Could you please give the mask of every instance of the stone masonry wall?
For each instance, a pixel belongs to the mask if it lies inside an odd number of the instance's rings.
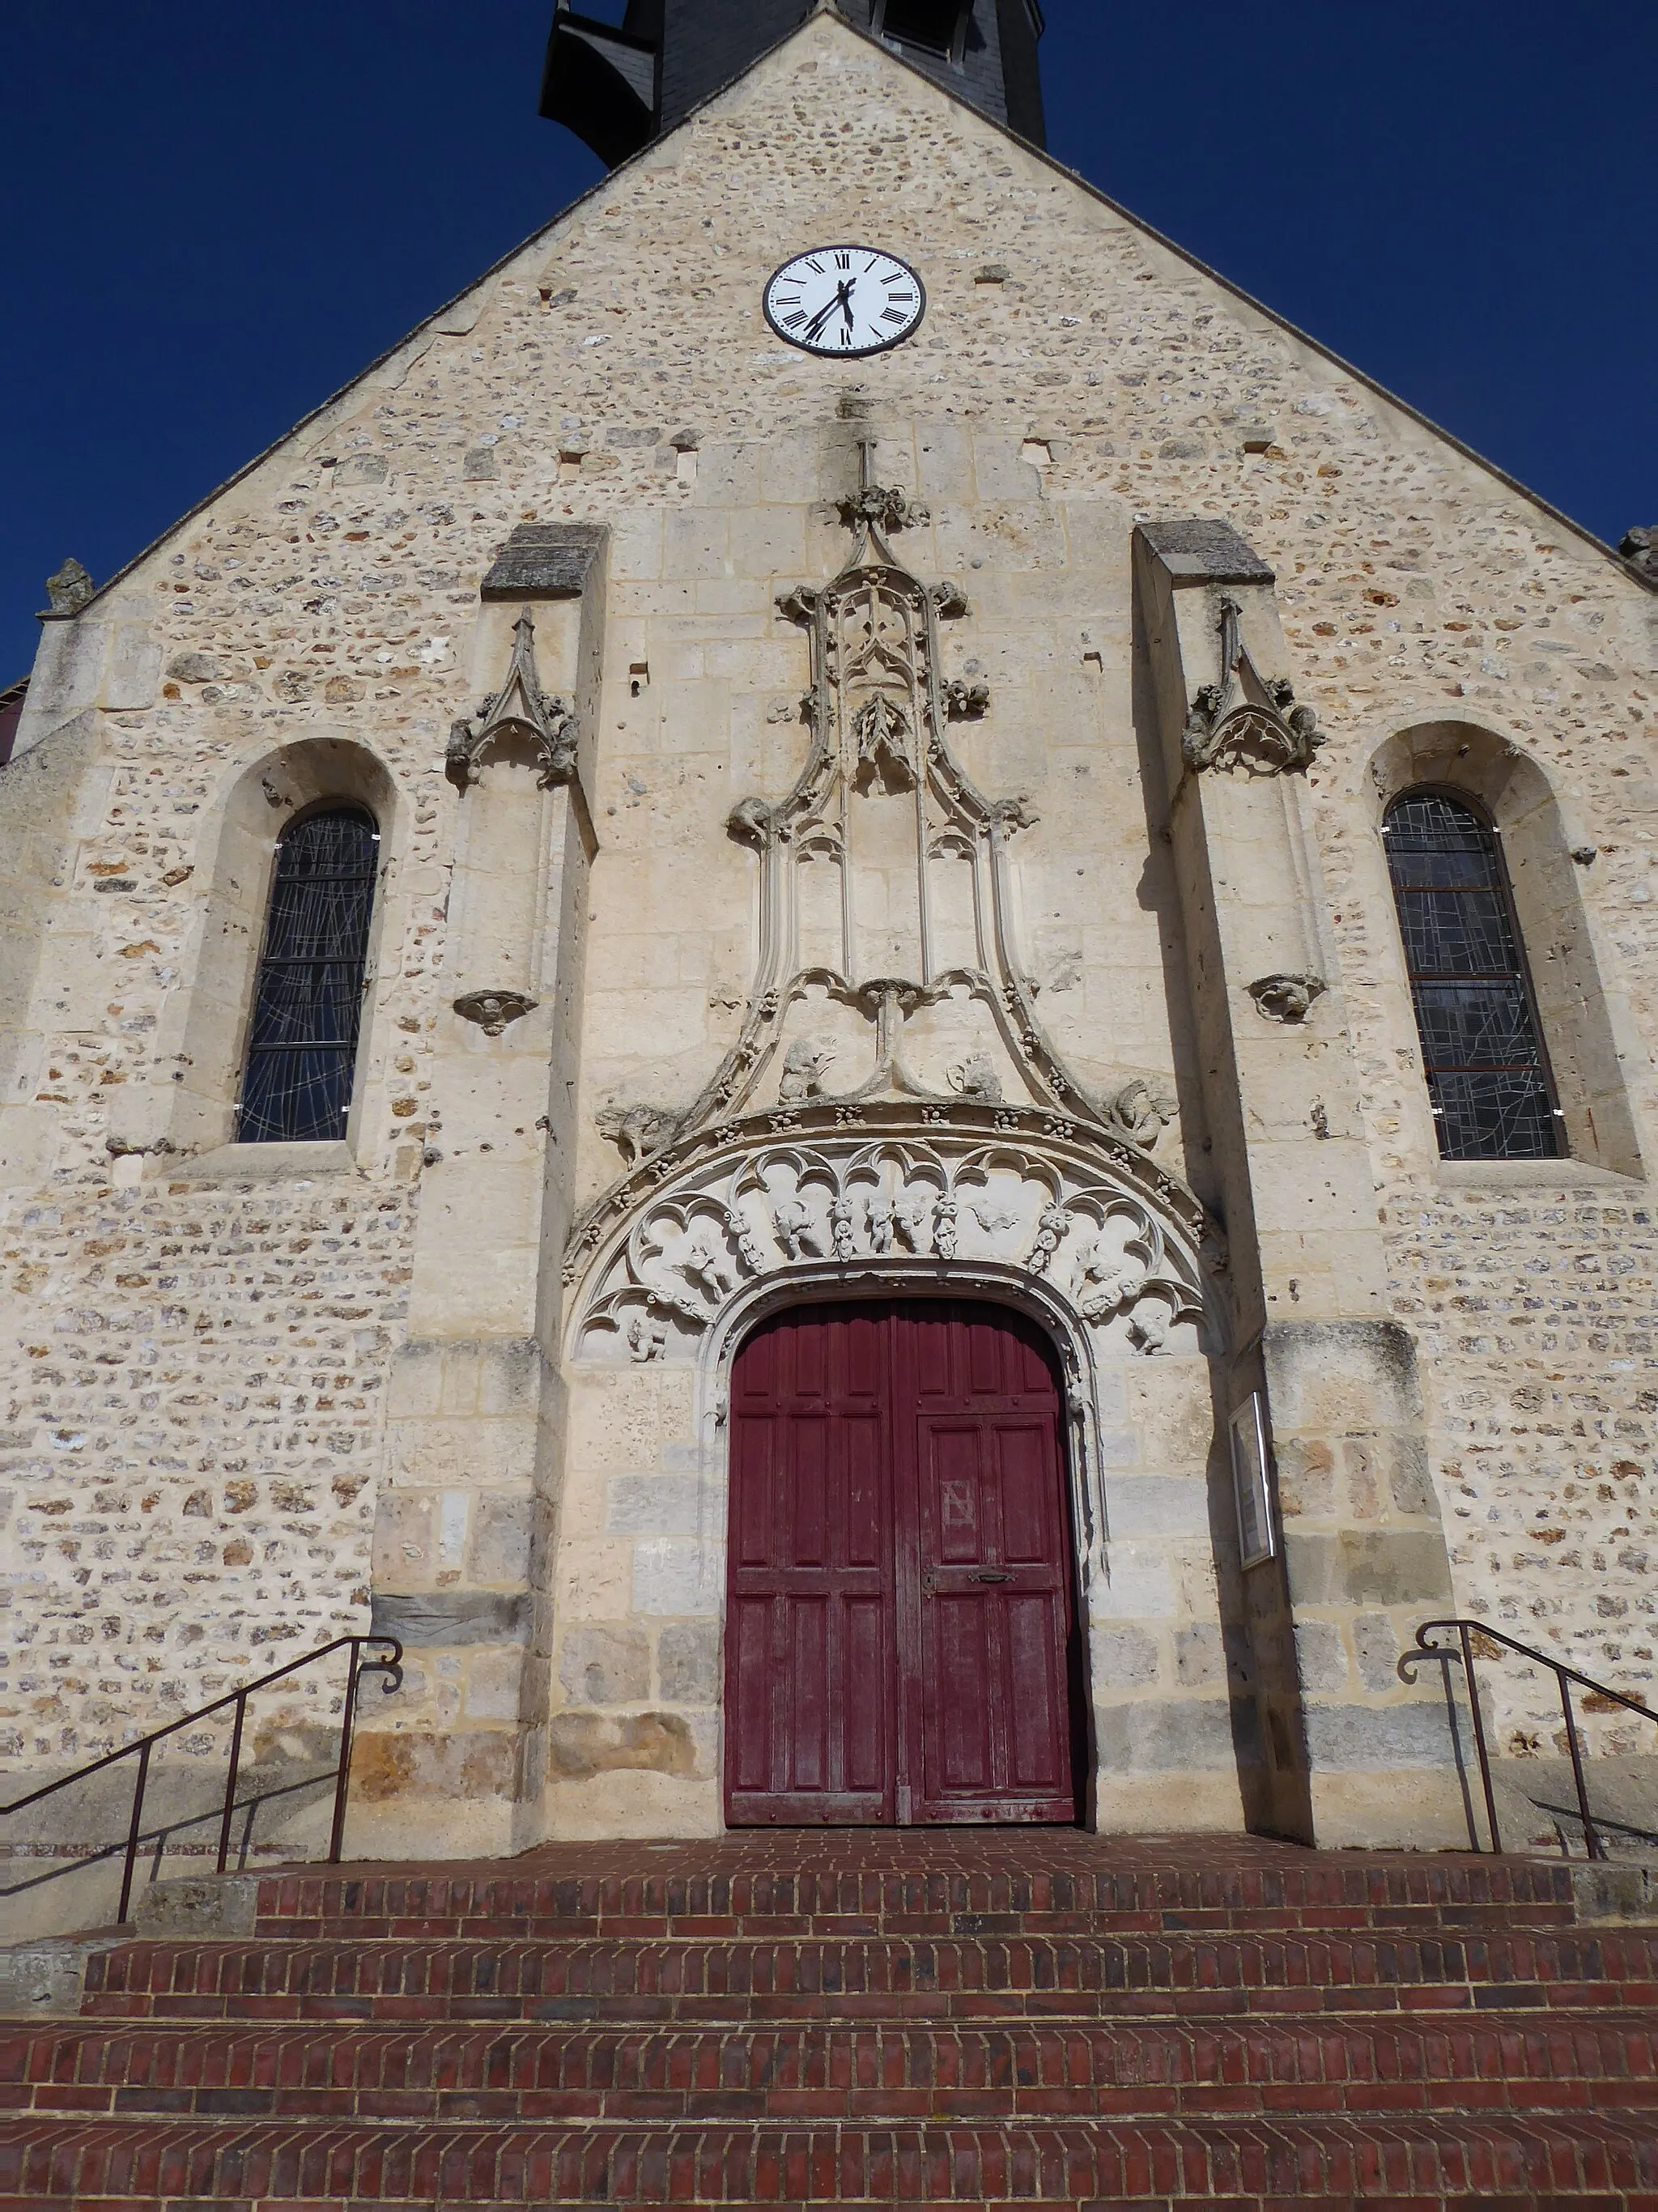
[[[674,137],[609,181],[181,525],[74,623],[49,629],[21,744],[53,745],[95,716],[71,873],[39,890],[44,958],[4,1114],[8,1540],[19,1578],[13,1757],[58,1765],[201,1699],[304,1640],[367,1623],[367,1540],[429,1104],[423,1071],[443,991],[443,923],[458,802],[440,774],[444,733],[502,674],[475,649],[479,575],[520,519],[607,522],[613,592],[677,638],[647,672],[663,738],[600,737],[594,812],[603,845],[714,773],[738,796],[783,766],[767,704],[801,657],[762,582],[829,544],[823,487],[798,485],[802,426],[844,424],[850,374],[778,346],[758,311],[764,277],[805,240],[866,235],[922,268],[931,310],[914,343],[856,368],[865,416],[934,506],[934,537],[916,564],[967,582],[999,702],[980,742],[999,777],[1037,723],[1102,763],[1087,837],[1135,860],[1090,882],[1059,786],[1020,859],[1055,1018],[1073,987],[1079,1054],[1178,1074],[1185,1019],[1157,888],[1157,806],[1136,762],[1128,544],[1142,516],[1224,515],[1275,568],[1295,682],[1331,738],[1310,779],[1367,1081],[1363,1107],[1401,1319],[1418,1334],[1460,1601],[1562,1641],[1582,1666],[1632,1681],[1649,1673],[1654,1598],[1652,1237],[1643,1184],[1545,1170],[1500,1192],[1448,1180],[1411,1127],[1417,1065],[1390,915],[1376,897],[1370,759],[1397,730],[1455,715],[1533,757],[1599,857],[1579,882],[1595,959],[1628,1002],[1625,1069],[1645,1158],[1653,1158],[1658,937],[1653,681],[1658,600],[1615,562],[1359,380],[844,27],[821,19]],[[167,1010],[192,981],[204,830],[230,780],[301,737],[364,744],[389,768],[407,811],[369,1016],[351,1158],[309,1181],[247,1184],[224,1164],[109,1150],[118,1092],[169,1085]],[[629,957],[696,1049],[743,960],[740,907],[726,945],[680,969],[667,914]],[[1161,995],[1138,989],[1132,1039],[1103,1034],[1124,943]],[[1203,1130],[1188,1117],[1164,1154],[1206,1190]],[[612,647],[607,699],[636,696],[625,624]],[[754,551],[773,509],[789,519],[774,553],[734,566],[733,532]],[[689,1670],[686,1704],[706,1704],[706,1653]],[[1041,666],[1019,621],[1041,608]],[[589,993],[616,985],[595,954]]]

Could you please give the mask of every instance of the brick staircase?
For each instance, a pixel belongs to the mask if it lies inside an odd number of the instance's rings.
[[[960,2203],[1050,2206],[1540,2207],[1569,2212],[1658,2212],[1658,1925],[1591,1916],[1582,1869],[1513,1859],[1308,1852],[1259,1841],[1114,1839],[1031,1832],[772,1834],[709,1842],[557,1846],[504,1865],[296,1870],[223,1885],[214,1932],[141,1931],[89,1944],[78,2014],[15,2025],[3,2043],[10,2118],[0,2201],[96,2212],[334,2207]]]

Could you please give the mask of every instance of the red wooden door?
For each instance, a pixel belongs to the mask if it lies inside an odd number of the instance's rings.
[[[987,1306],[920,1304],[800,1309],[762,1328],[741,1350],[733,1375],[726,1686],[726,1811],[732,1824],[892,1824],[1075,1820],[1079,1663],[1060,1432],[1060,1399],[1050,1350],[1033,1324]]]

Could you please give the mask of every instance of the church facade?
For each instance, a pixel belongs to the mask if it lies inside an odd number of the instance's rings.
[[[14,1784],[27,1789],[341,1633],[396,1635],[402,1685],[361,1698],[351,1847],[382,1856],[514,1851],[544,1838],[714,1833],[726,1825],[1080,1821],[1105,1830],[1266,1830],[1325,1843],[1467,1844],[1467,1737],[1439,1669],[1400,1664],[1425,1620],[1478,1616],[1637,1696],[1653,1662],[1655,1536],[1655,581],[1047,159],[1030,106],[1038,18],[1025,1],[945,10],[786,6],[704,82],[674,71],[675,9],[611,32],[559,10],[547,96],[586,114],[616,171],[96,592],[59,590],[0,787],[5,899],[3,1091]],[[1492,1679],[1494,1745],[1521,1785],[1564,1754],[1551,1685],[1512,1670]],[[301,1674],[260,1745],[273,1759],[325,1743],[338,1692]],[[1589,1712],[1584,1738],[1610,1764],[1647,1750],[1626,1717]],[[222,1775],[213,1726],[187,1752]]]

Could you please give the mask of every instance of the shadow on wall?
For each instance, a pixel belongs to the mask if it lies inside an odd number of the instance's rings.
[[[7,1821],[6,1858],[0,1874],[0,1944],[115,1925],[129,1836],[136,1761],[131,1759],[58,1796]],[[237,1871],[324,1856],[327,1851],[337,1775],[332,1750],[246,1766],[238,1780],[226,1869]],[[225,1808],[223,1772],[216,1761],[191,1761],[152,1769],[134,1875],[133,1904],[156,1882],[215,1872]]]
[[[1500,1844],[1508,1853],[1588,1861],[1592,1856],[1579,1807],[1570,1759],[1541,1749],[1542,1738],[1533,1737],[1523,1756],[1492,1749],[1491,1778]],[[1602,1856],[1612,1862],[1658,1866],[1658,1755],[1603,1753],[1584,1760],[1590,1814]],[[1490,1851],[1492,1842],[1475,1735],[1458,1652],[1412,1650],[1400,1659],[1401,1679],[1412,1680],[1406,1668],[1438,1667],[1471,1850]],[[1484,1704],[1489,1737],[1491,1707]]]

